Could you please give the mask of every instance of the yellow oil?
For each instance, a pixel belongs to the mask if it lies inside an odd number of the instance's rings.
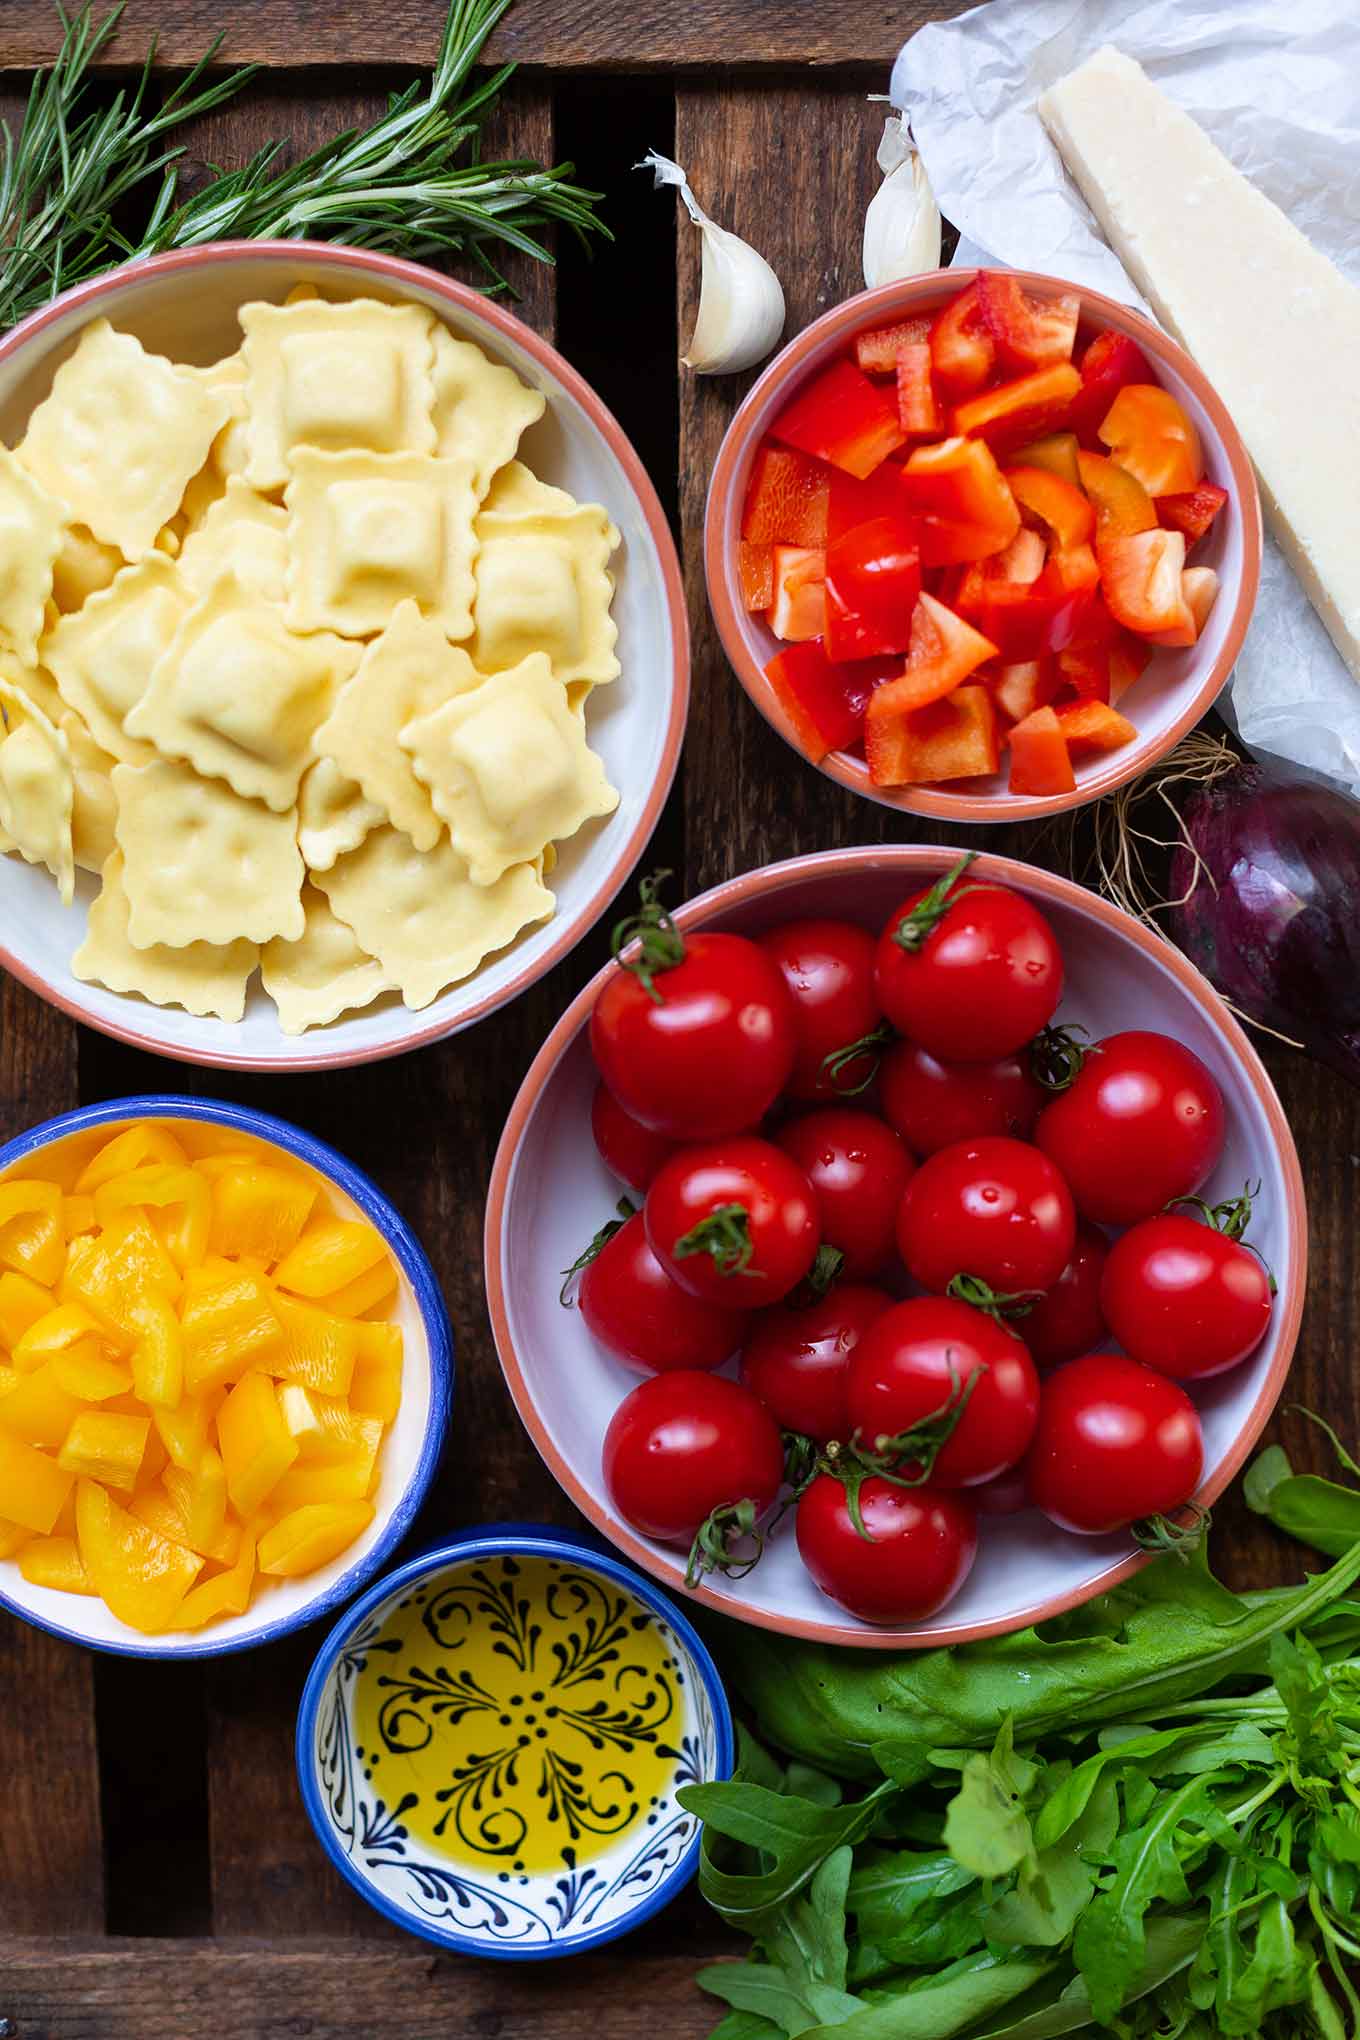
[[[613,1583],[564,1561],[532,1557],[474,1562],[416,1586],[387,1616],[376,1638],[364,1644],[354,1703],[355,1748],[367,1779],[413,1840],[466,1866],[529,1876],[583,1863],[604,1854],[631,1830],[654,1826],[675,1775],[685,1714],[681,1667],[666,1633],[643,1603]]]

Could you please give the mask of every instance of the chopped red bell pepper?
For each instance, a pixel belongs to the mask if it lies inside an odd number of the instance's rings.
[[[1114,634],[1109,645],[1109,696],[1111,703],[1117,703],[1141,675],[1151,660],[1153,648],[1148,641],[1120,626],[1114,626]]]
[[[961,597],[967,616],[998,648],[1003,659],[1010,662],[1034,660],[1053,649],[1055,635],[1065,643],[1074,626],[1066,620],[1074,606],[1090,598],[1072,596],[1042,576],[1031,585],[989,576],[984,576],[980,590],[966,590]]]
[[[1057,691],[1058,681],[1051,661],[1046,658],[1003,665],[992,685],[993,696],[999,709],[1013,722],[1021,721],[1038,707],[1048,705]]]
[[[755,544],[742,539],[739,546],[739,577],[744,608],[749,612],[765,611],[772,607],[774,600],[774,576],[772,546],[765,544]]]
[[[800,453],[765,442],[759,447],[753,461],[743,513],[741,536],[754,544],[824,545],[827,537],[828,468]]]
[[[1099,585],[1099,571],[1095,553],[1088,543],[1070,547],[1054,547],[1049,551],[1047,564],[1053,579],[1069,593],[1093,592]]]
[[[1136,727],[1104,701],[1089,699],[1059,706],[1054,712],[1069,750],[1087,750],[1105,752],[1120,748],[1137,737]]]
[[[989,448],[983,441],[952,437],[914,451],[904,468],[908,501],[921,522],[921,558],[927,566],[944,565],[986,557],[1007,547],[1020,529],[1020,514]]]
[[[1079,447],[1075,432],[1066,431],[1051,433],[1019,449],[1014,456],[1015,464],[1042,468],[1077,487],[1081,486],[1078,458]]]
[[[1075,291],[1058,292],[1052,298],[1037,298],[1026,291],[1012,272],[982,271],[976,285],[982,316],[995,344],[1001,368],[1018,374],[1070,361],[1080,313],[1080,297]]]
[[[1183,534],[1156,528],[1102,541],[1098,553],[1104,597],[1114,620],[1143,635],[1189,632],[1177,641],[1194,643],[1194,620],[1182,588],[1185,542]]]
[[[869,477],[860,480],[838,469],[829,470],[827,529],[828,542],[834,542],[858,526],[881,517],[909,517],[913,515],[902,467],[895,460],[882,463]]]
[[[1099,427],[1099,436],[1117,464],[1135,477],[1152,497],[1194,490],[1203,478],[1203,462],[1198,433],[1186,410],[1170,392],[1153,382],[1122,387]]]
[[[936,316],[929,333],[934,377],[941,396],[947,403],[955,403],[983,388],[994,371],[996,355],[995,344],[983,318],[977,284],[968,287]]]
[[[872,783],[879,786],[927,783],[991,775],[999,764],[998,726],[994,704],[987,686],[967,683],[954,689],[952,694],[921,709],[882,716],[868,715],[865,722],[865,753]]]
[[[912,711],[948,695],[977,668],[998,655],[998,646],[937,599],[923,592],[913,613],[909,654],[904,672],[880,689],[872,713],[882,715]]]
[[[1149,383],[1155,380],[1150,362],[1134,341],[1110,328],[1097,334],[1082,353],[1079,365],[1082,385],[1073,400],[1070,413],[1071,427],[1084,447],[1096,452],[1100,448],[1098,429],[1122,387],[1131,383]]]
[[[1158,519],[1164,528],[1180,530],[1185,536],[1188,549],[1205,536],[1228,497],[1227,490],[1208,482],[1203,482],[1189,491],[1161,495],[1156,499],[1155,508]]]
[[[855,363],[866,374],[896,376],[898,352],[905,346],[929,342],[931,321],[921,317],[907,319],[887,326],[871,329],[855,336]]]
[[[1089,639],[1064,647],[1054,655],[1059,690],[1067,690],[1079,700],[1107,700],[1111,691],[1109,645]]]
[[[872,473],[890,451],[904,443],[894,398],[868,379],[850,360],[841,358],[800,390],[777,416],[770,429],[775,438],[862,479]]]
[[[1057,548],[1066,549],[1086,544],[1094,534],[1096,513],[1081,487],[1041,467],[1017,465],[1003,471],[1023,517],[1028,513],[1028,522],[1038,521],[1050,531]]]
[[[1017,795],[1051,797],[1074,792],[1076,784],[1066,741],[1054,710],[1042,705],[1013,727],[1009,736],[1010,759],[1009,792]]]
[[[784,642],[800,642],[824,636],[826,620],[825,580],[826,566],[826,549],[776,546],[772,550],[774,597],[769,614],[770,628]]]
[[[906,438],[938,436],[944,429],[943,414],[933,386],[929,344],[913,343],[902,346],[897,357],[897,390],[899,423]]]
[[[1219,582],[1217,573],[1208,567],[1187,567],[1182,572],[1181,589],[1190,617],[1188,626],[1182,623],[1165,632],[1149,633],[1150,642],[1160,645],[1183,647],[1197,642],[1216,598]]]
[[[1095,506],[1097,542],[1154,528],[1157,523],[1157,514],[1151,498],[1140,482],[1109,458],[1083,450],[1078,457],[1082,486]]]
[[[821,643],[811,642],[789,646],[774,656],[764,670],[773,692],[793,728],[798,746],[813,763],[819,763],[830,751],[849,749],[862,737],[866,707],[876,687],[901,670],[901,659],[846,665],[830,662]]]
[[[1071,363],[1061,363],[1001,384],[954,407],[951,426],[955,433],[982,437],[995,447],[1011,448],[1042,433],[1055,430],[1065,422],[1071,399],[1079,386],[1079,375]]]
[[[876,518],[858,525],[829,544],[826,559],[825,643],[828,656],[838,662],[907,652],[912,638],[912,617],[920,591],[920,549],[918,528],[913,518],[900,515]]]
[[[1040,533],[1023,525],[1007,548],[986,561],[982,570],[988,577],[1014,583],[1032,584],[1038,580],[1046,563],[1048,548]]]

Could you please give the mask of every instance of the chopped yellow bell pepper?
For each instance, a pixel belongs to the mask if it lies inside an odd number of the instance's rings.
[[[87,1574],[74,1539],[69,1536],[51,1536],[27,1541],[19,1555],[19,1569],[24,1579],[33,1585],[75,1594],[93,1596],[96,1591]]]
[[[73,1241],[62,1283],[63,1292],[84,1304],[123,1352],[129,1350],[140,1334],[139,1314],[144,1297],[154,1290],[174,1299],[181,1289],[180,1273],[142,1211],[124,1214],[100,1233]]]
[[[32,1371],[18,1375],[14,1387],[0,1398],[0,1420],[8,1430],[32,1445],[56,1448],[62,1445],[82,1406],[81,1400],[66,1389],[57,1376],[54,1362],[48,1361]]]
[[[324,1218],[308,1227],[290,1253],[281,1260],[274,1276],[278,1286],[311,1301],[344,1288],[380,1263],[386,1251],[377,1230],[363,1222]]]
[[[97,1336],[99,1328],[94,1318],[78,1303],[58,1304],[33,1322],[15,1343],[11,1356],[14,1364],[21,1371],[40,1366],[53,1357]]]
[[[231,1503],[244,1518],[253,1515],[296,1459],[299,1450],[284,1421],[273,1382],[265,1374],[248,1373],[232,1388],[217,1415],[217,1431]]]
[[[48,1287],[60,1279],[65,1259],[66,1241],[62,1218],[62,1189],[51,1181],[9,1179],[0,1184],[0,1263]]]
[[[130,1125],[99,1148],[83,1168],[74,1185],[76,1194],[92,1193],[114,1177],[138,1168],[149,1162],[184,1164],[188,1159],[185,1149],[165,1124],[147,1120],[139,1120]]]
[[[44,1536],[50,1534],[70,1490],[73,1476],[60,1465],[11,1431],[0,1420],[0,1494],[4,1502],[5,1519]]]
[[[159,1235],[180,1272],[200,1263],[207,1252],[212,1206],[211,1186],[197,1168],[157,1162],[148,1164],[111,1179],[95,1193],[95,1208],[100,1224],[108,1226],[130,1208],[157,1211]]]
[[[119,1507],[98,1481],[82,1480],[77,1489],[77,1530],[80,1555],[92,1584],[118,1618],[145,1633],[158,1633],[169,1626],[202,1568],[202,1560],[184,1547],[166,1539]]]
[[[104,1402],[126,1394],[133,1387],[133,1375],[129,1369],[107,1355],[95,1337],[89,1336],[78,1340],[63,1351],[56,1353],[48,1364],[63,1389],[71,1396],[82,1402]]]
[[[397,1291],[397,1271],[390,1258],[385,1255],[379,1262],[345,1286],[317,1299],[317,1307],[340,1317],[357,1318],[380,1306],[390,1307]]]
[[[220,1402],[219,1396],[212,1392],[199,1395],[185,1395],[173,1410],[155,1405],[151,1412],[155,1431],[171,1463],[178,1468],[192,1472],[198,1465]]]
[[[191,1395],[239,1378],[252,1368],[273,1363],[285,1345],[285,1330],[266,1283],[256,1273],[242,1270],[223,1260],[187,1271],[181,1308],[185,1387]]]
[[[148,1291],[140,1300],[137,1310],[139,1333],[131,1355],[131,1382],[141,1403],[155,1407],[173,1408],[181,1400],[184,1384],[184,1356],[181,1326],[168,1299],[157,1291]]]
[[[355,1541],[373,1520],[374,1510],[367,1502],[315,1503],[300,1507],[280,1519],[260,1539],[257,1556],[260,1572],[289,1577],[308,1573],[330,1562]]]
[[[309,1398],[316,1426],[298,1434],[300,1463],[309,1465],[340,1462],[367,1452],[376,1459],[384,1428],[381,1419],[354,1412],[344,1399],[311,1394]]]
[[[93,1231],[96,1223],[94,1199],[86,1195],[69,1195],[63,1197],[62,1206],[63,1227],[68,1240],[80,1235]]]
[[[234,1521],[224,1523],[220,1532],[205,1548],[190,1537],[181,1500],[159,1482],[148,1486],[139,1485],[126,1504],[131,1514],[159,1535],[192,1551],[201,1558],[225,1565],[234,1563],[239,1554],[242,1534],[239,1524]],[[167,1477],[175,1476],[177,1469],[167,1469]]]
[[[12,1557],[33,1537],[32,1531],[19,1524],[0,1518],[0,1559]]]
[[[403,1333],[400,1325],[379,1321],[361,1321],[358,1325],[358,1356],[349,1391],[349,1406],[356,1413],[375,1416],[388,1425],[395,1419],[400,1406],[403,1363]]]
[[[133,1490],[144,1453],[150,1425],[146,1417],[100,1409],[79,1412],[58,1455],[58,1465],[71,1474],[101,1482],[129,1493]]]
[[[194,1630],[225,1616],[237,1616],[246,1612],[250,1602],[256,1566],[256,1545],[253,1537],[247,1536],[242,1539],[238,1558],[229,1569],[203,1580],[191,1590],[180,1607],[176,1628]]]
[[[271,1370],[320,1394],[342,1397],[348,1393],[358,1351],[358,1328],[354,1323],[333,1316],[328,1312],[276,1292],[274,1304],[285,1335],[281,1350],[267,1362]]]
[[[295,1244],[317,1198],[317,1183],[298,1172],[254,1161],[223,1173],[212,1186],[213,1210],[210,1237],[211,1252],[221,1255],[251,1257],[270,1265],[286,1256]]]
[[[11,1270],[0,1271],[0,1345],[11,1350],[29,1327],[53,1308],[56,1300],[53,1294],[30,1277]]]
[[[269,1514],[274,1521],[283,1513],[307,1504],[356,1501],[367,1498],[370,1492],[376,1460],[372,1452],[360,1448],[340,1460],[317,1464],[297,1465],[283,1475],[269,1498]]]
[[[217,1557],[227,1520],[228,1490],[224,1463],[218,1451],[209,1445],[205,1448],[198,1467],[192,1472],[172,1468],[167,1470],[163,1485],[183,1514],[187,1543],[207,1556]]]

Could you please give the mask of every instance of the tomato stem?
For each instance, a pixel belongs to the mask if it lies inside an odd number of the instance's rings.
[[[1044,1292],[1038,1289],[1010,1292],[996,1292],[985,1280],[965,1272],[959,1272],[952,1277],[946,1288],[946,1295],[981,1311],[1003,1326],[1010,1318],[1027,1315],[1042,1298]]]
[[[656,988],[655,977],[679,964],[686,954],[684,941],[670,914],[657,898],[659,887],[673,874],[668,870],[660,870],[641,881],[639,888],[639,911],[616,922],[611,935],[611,954],[618,964],[635,975],[653,1003],[663,1003],[663,994]],[[620,952],[634,940],[639,944],[638,956],[625,962]]]
[[[1181,1206],[1190,1206],[1199,1214],[1204,1223],[1230,1240],[1243,1246],[1259,1260],[1268,1280],[1269,1291],[1272,1296],[1278,1293],[1278,1283],[1259,1248],[1244,1238],[1253,1216],[1253,1202],[1262,1186],[1259,1180],[1254,1185],[1248,1180],[1238,1198],[1226,1200],[1212,1206],[1198,1196],[1188,1195],[1171,1200],[1163,1209],[1165,1213],[1173,1213]]]
[[[756,1526],[757,1514],[755,1503],[748,1498],[732,1503],[720,1505],[710,1512],[696,1532],[690,1550],[685,1576],[685,1587],[693,1589],[708,1572],[719,1571],[729,1578],[740,1579],[750,1572],[763,1553],[765,1538]],[[732,1548],[743,1539],[754,1540],[755,1550],[749,1557],[738,1558]]]
[[[616,1206],[618,1217],[605,1223],[595,1234],[586,1248],[567,1269],[561,1271],[564,1278],[559,1293],[559,1301],[566,1309],[574,1306],[573,1287],[577,1278],[597,1257],[607,1243],[636,1212],[637,1208],[627,1196],[620,1198]]]
[[[988,1371],[986,1362],[976,1367],[965,1382],[961,1382],[951,1358],[948,1362],[951,1387],[948,1397],[938,1408],[901,1433],[880,1435],[870,1447],[857,1431],[846,1445],[834,1441],[826,1446],[815,1469],[839,1479],[845,1489],[847,1510],[855,1531],[865,1541],[874,1542],[863,1521],[860,1494],[864,1482],[873,1476],[905,1489],[919,1487],[929,1479],[940,1452],[961,1421],[982,1376]],[[911,1472],[902,1471],[904,1464],[913,1468]]]
[[[1036,1080],[1044,1089],[1059,1094],[1070,1088],[1080,1073],[1091,1050],[1088,1029],[1080,1023],[1046,1026],[1030,1043],[1031,1070]],[[1078,1041],[1077,1036],[1087,1036],[1086,1042]]]
[[[678,1260],[706,1252],[711,1258],[719,1275],[749,1274],[752,1279],[763,1279],[763,1271],[749,1267],[754,1253],[749,1213],[740,1202],[731,1202],[720,1206],[674,1243],[671,1254]]]
[[[881,1058],[880,1051],[895,1040],[895,1030],[885,1021],[871,1031],[843,1047],[830,1051],[822,1060],[820,1071],[833,1091],[842,1098],[860,1095],[869,1088],[877,1074]],[[861,1080],[851,1084],[840,1082],[842,1074],[862,1059],[868,1059],[869,1067]]]
[[[789,1308],[797,1310],[809,1308],[827,1294],[841,1273],[845,1257],[841,1250],[824,1243],[818,1249],[812,1267],[802,1281],[785,1301]]]
[[[954,889],[976,859],[977,852],[968,852],[949,871],[942,875],[901,919],[893,931],[893,941],[907,953],[917,953],[943,917],[962,895]]]
[[[1203,1549],[1211,1521],[1210,1510],[1195,1502],[1187,1502],[1182,1507],[1190,1519],[1184,1523],[1161,1513],[1142,1519],[1128,1526],[1135,1542],[1145,1551],[1174,1556],[1183,1563],[1190,1563]]]

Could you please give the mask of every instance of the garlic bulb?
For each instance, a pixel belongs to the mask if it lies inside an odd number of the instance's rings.
[[[682,167],[653,151],[636,167],[653,169],[657,186],[676,186],[692,221],[703,235],[700,301],[695,327],[681,362],[702,374],[729,373],[752,366],[770,353],[781,335],[786,318],[783,290],[772,268],[756,250],[733,233],[716,225],[698,204]]]
[[[864,226],[863,267],[866,286],[873,287],[940,267],[941,218],[922,160],[912,144],[905,123],[898,117],[887,118],[876,158],[885,178],[868,205]]]

